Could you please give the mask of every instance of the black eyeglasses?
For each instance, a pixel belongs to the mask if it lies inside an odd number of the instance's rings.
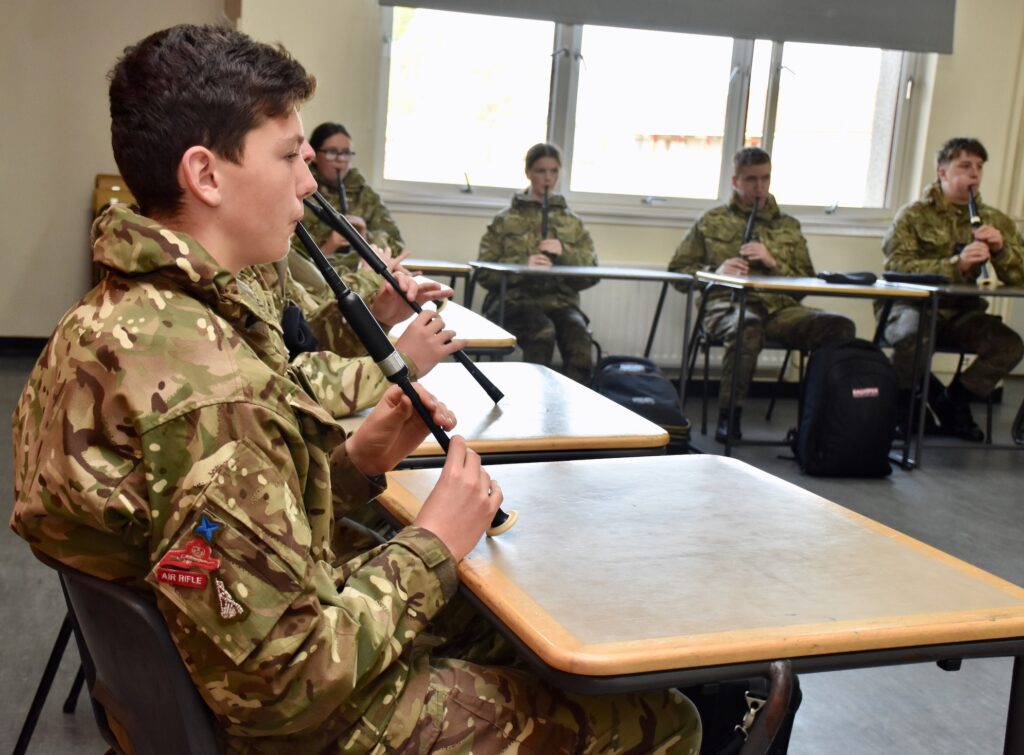
[[[324,155],[329,159],[334,160],[355,157],[356,152],[347,149],[339,150],[331,148],[316,151]]]

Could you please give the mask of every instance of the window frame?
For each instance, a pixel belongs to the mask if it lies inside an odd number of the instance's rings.
[[[727,200],[731,191],[731,157],[745,139],[747,107],[755,40],[732,38],[733,50],[723,138],[722,162],[717,199],[643,197],[570,191],[577,94],[581,61],[586,61],[582,48],[583,25],[556,23],[552,47],[552,71],[548,102],[547,139],[563,148],[562,192],[575,211],[592,221],[626,225],[672,226],[692,223],[702,212]],[[884,202],[881,208],[829,207],[818,205],[785,205],[785,210],[799,219],[807,232],[843,235],[874,235],[888,227],[897,208],[916,194],[916,168],[920,162],[926,115],[934,79],[935,53],[901,52],[899,93],[896,104]],[[474,186],[469,193],[464,186],[383,179],[383,173],[393,20],[393,9],[389,6],[380,8],[381,44],[374,152],[371,166],[373,182],[393,210],[423,213],[489,216],[507,205],[511,191],[520,191],[528,183],[516,189]],[[770,152],[777,113],[784,42],[773,40],[763,130],[763,143]]]

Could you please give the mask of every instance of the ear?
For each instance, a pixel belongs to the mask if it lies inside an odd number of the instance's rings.
[[[189,148],[183,155],[179,164],[178,173],[180,183],[186,192],[194,196],[197,200],[210,207],[218,207],[222,201],[221,183],[217,170],[217,156],[205,147],[197,145]]]
[[[731,184],[734,189],[738,188],[738,179],[737,175],[734,174],[731,179]]]

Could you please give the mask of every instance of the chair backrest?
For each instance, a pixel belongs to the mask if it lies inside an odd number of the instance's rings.
[[[109,712],[125,730],[137,755],[166,753],[203,755],[220,752],[212,715],[197,691],[179,655],[164,621],[152,600],[126,587],[87,575],[62,564],[46,559],[59,573],[73,623],[98,724],[109,743],[109,731],[104,710]]]

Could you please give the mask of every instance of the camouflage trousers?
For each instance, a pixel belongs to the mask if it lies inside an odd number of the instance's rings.
[[[550,306],[539,302],[506,302],[504,327],[516,336],[518,345],[522,349],[524,361],[551,366],[556,341],[562,358],[564,374],[585,385],[590,385],[592,368],[592,343],[586,318],[578,307],[561,305]]]
[[[852,321],[840,315],[798,305],[785,307],[769,315],[757,301],[747,301],[737,382],[736,407],[742,406],[752,381],[759,353],[767,342],[777,342],[788,348],[806,351],[812,351],[824,345],[850,339],[855,336],[855,327]],[[716,298],[707,302],[704,318],[704,331],[713,339],[723,339],[725,345],[719,402],[722,409],[729,407],[735,363],[736,336],[739,322],[739,305],[726,298]]]
[[[1004,324],[999,316],[989,315],[980,310],[939,310],[936,326],[936,348],[960,350],[978,355],[961,374],[960,381],[967,390],[980,397],[987,397],[996,386],[1020,361],[1024,352],[1021,336]],[[885,325],[884,338],[894,349],[892,361],[896,369],[900,387],[909,389],[913,373],[916,339],[920,317],[918,307],[898,304],[893,307]],[[923,351],[927,353],[928,333],[923,338]]]
[[[373,752],[466,754],[527,753],[538,755],[589,753],[673,753],[698,755],[702,729],[696,709],[689,699],[675,691],[586,697],[564,693],[548,686],[520,665],[510,645],[465,602],[456,597],[435,622],[433,647],[429,635],[417,641],[423,645],[414,656],[412,673],[379,749]]]

